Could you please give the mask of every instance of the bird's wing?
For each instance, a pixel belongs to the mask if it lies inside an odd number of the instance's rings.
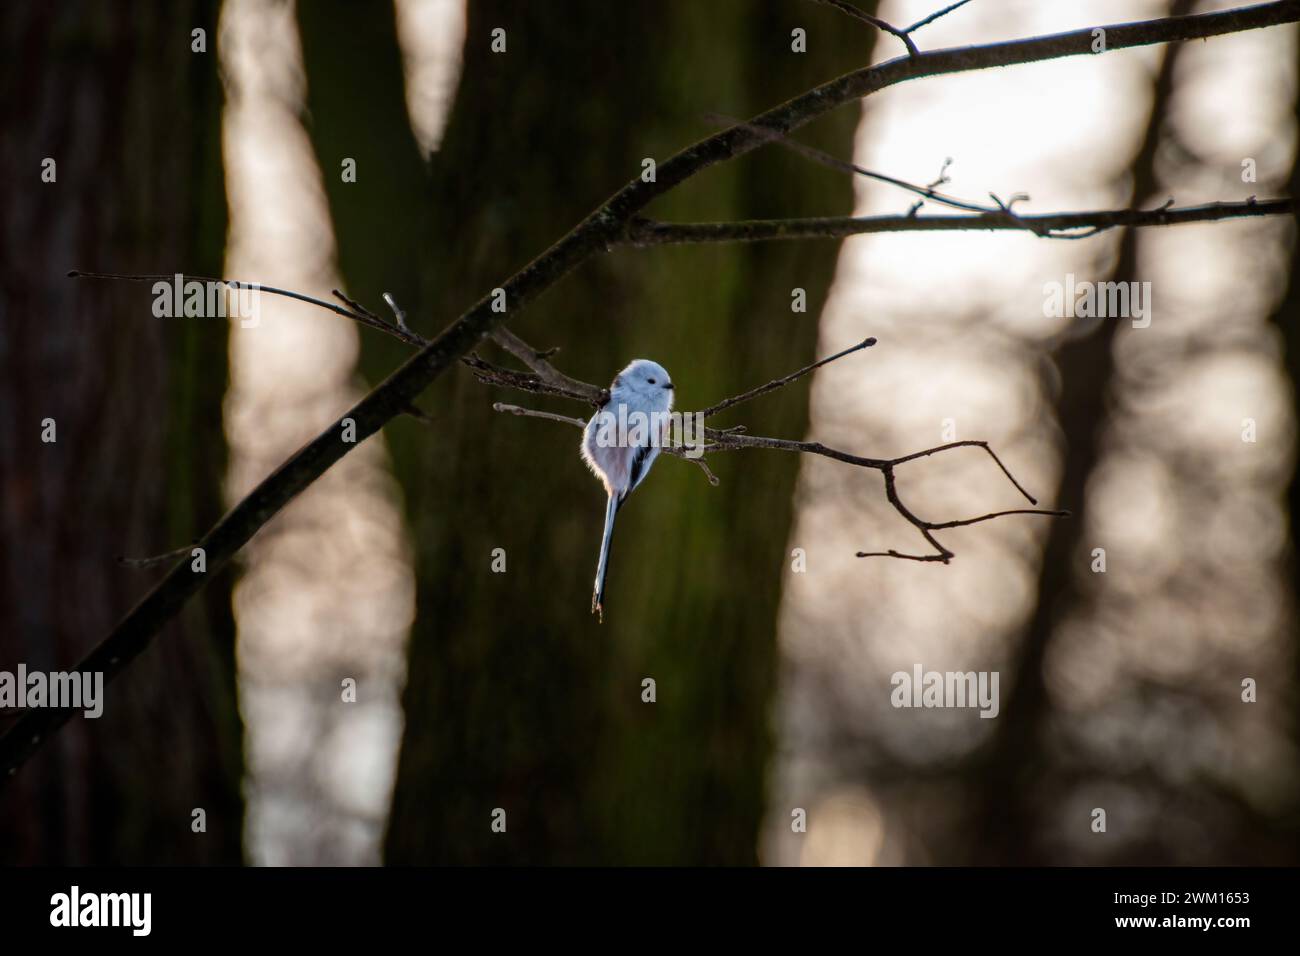
[[[636,448],[631,464],[629,476],[628,493],[636,489],[647,474],[659,450],[657,447],[648,445]]]

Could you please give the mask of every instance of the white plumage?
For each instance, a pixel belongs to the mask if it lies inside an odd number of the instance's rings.
[[[603,618],[603,594],[615,518],[625,499],[645,478],[659,452],[659,442],[662,432],[654,433],[673,405],[673,384],[665,369],[654,361],[638,359],[631,362],[615,379],[610,389],[610,400],[595,413],[585,428],[581,449],[583,459],[604,485],[608,496],[603,537],[593,591],[592,611]]]

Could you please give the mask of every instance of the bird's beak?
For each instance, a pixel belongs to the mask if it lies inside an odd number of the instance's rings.
[[[667,383],[662,386],[663,388],[668,390],[672,390],[674,387],[672,383]]]

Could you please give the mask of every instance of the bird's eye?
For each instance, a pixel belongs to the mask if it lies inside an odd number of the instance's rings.
[[[656,384],[656,380],[654,378],[650,378],[647,383],[652,385]]]

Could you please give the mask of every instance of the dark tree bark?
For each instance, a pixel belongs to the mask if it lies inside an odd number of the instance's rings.
[[[724,464],[715,490],[692,468],[664,459],[619,516],[603,627],[587,614],[605,500],[578,458],[576,431],[492,413],[495,394],[463,372],[439,382],[421,402],[436,420],[432,430],[407,422],[387,430],[417,547],[418,611],[412,634],[404,741],[386,851],[391,862],[752,862],[762,810],[775,660],[775,620],[797,460],[773,456]],[[391,107],[401,102],[390,27],[339,3],[300,6],[315,140],[339,231],[341,263],[351,293],[374,305],[381,290],[408,288],[407,312],[429,334],[644,167],[716,128],[703,114],[748,115],[868,60],[873,32],[825,9],[772,3],[571,3],[564,7],[486,0],[470,4],[464,71],[443,147],[421,174],[408,132]],[[578,378],[605,383],[633,357],[654,357],[676,375],[679,408],[697,407],[795,368],[814,354],[818,313],[838,254],[835,243],[621,251],[588,263],[538,304],[515,330],[540,347],[561,346],[556,362]],[[668,218],[702,219],[846,212],[852,200],[850,180],[773,147],[698,177],[651,210]],[[806,425],[805,393],[791,388],[751,410],[765,433],[800,436]],[[857,115],[843,110],[809,129],[808,141],[847,156]],[[365,148],[377,153],[390,184],[340,183],[338,161]],[[397,346],[368,338],[365,363],[371,378],[394,367]],[[327,72],[338,62],[379,65],[357,88],[331,81]],[[808,54],[791,52],[793,28],[808,30]],[[808,313],[790,312],[794,287],[807,290]],[[507,53],[490,52],[491,29],[506,30]],[[507,835],[491,832],[491,812],[507,810]],[[657,681],[657,703],[641,702],[643,678]],[[507,573],[491,572],[493,548],[506,551]],[[385,258],[359,246],[397,238]],[[403,272],[418,247],[422,274]]]
[[[0,670],[70,668],[129,610],[159,572],[119,568],[116,556],[164,552],[194,539],[224,511],[219,491],[226,463],[220,408],[226,384],[226,322],[213,319],[155,319],[147,287],[70,280],[70,268],[147,272],[220,273],[226,218],[220,148],[215,2],[135,3],[118,11],[96,3],[6,3],[0,9],[4,51],[2,176],[7,200],[0,214],[0,512]],[[0,859],[12,864],[237,863],[242,859],[242,729],[235,700],[230,575],[221,574],[172,626],[174,631],[106,693],[102,718],[75,720],[0,793]],[[191,53],[191,30],[205,29],[207,53]],[[207,833],[193,833],[191,812],[205,809]],[[42,160],[55,159],[56,182],[41,182]],[[42,443],[42,420],[54,419],[57,442]]]

